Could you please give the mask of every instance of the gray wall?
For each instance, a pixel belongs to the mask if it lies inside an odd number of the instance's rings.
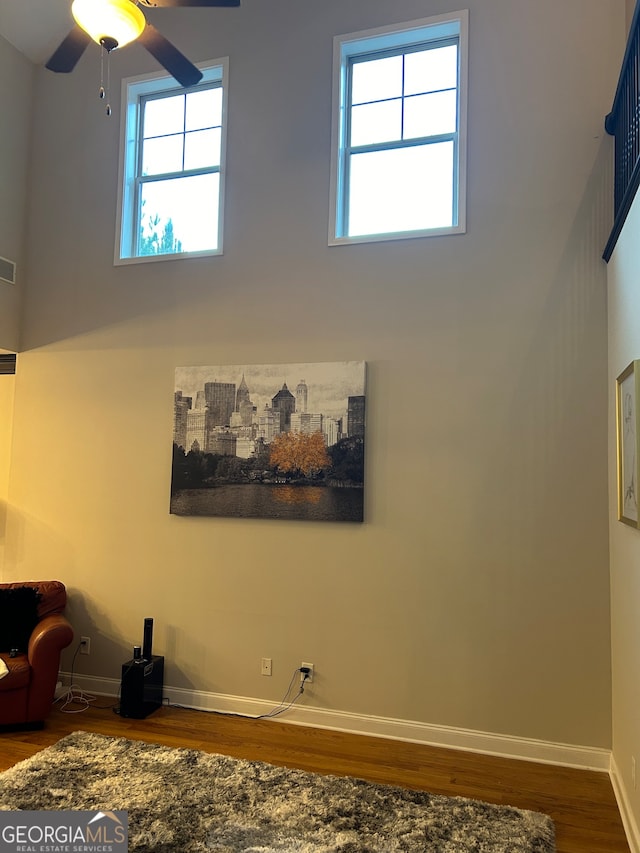
[[[15,351],[19,348],[20,302],[25,279],[25,258],[27,182],[34,68],[24,56],[0,36],[0,113],[2,124],[0,135],[0,256],[17,263],[16,284],[12,286],[0,280],[0,349]]]
[[[638,566],[640,559],[640,533],[617,520],[617,480],[615,408],[616,378],[631,361],[640,357],[640,301],[637,284],[640,273],[640,256],[637,237],[640,224],[640,199],[636,198],[610,261],[608,271],[609,309],[609,377],[610,394],[609,409],[610,508],[611,530],[610,538],[612,621],[613,705],[613,763],[618,782],[622,790],[636,844],[640,844],[640,795],[632,777],[632,760],[640,758],[640,731],[637,718],[637,708],[640,701],[640,588]]]
[[[565,743],[610,747],[611,727],[607,485],[607,343],[605,273],[600,256],[609,225],[610,142],[603,132],[624,45],[624,0],[470,0],[468,231],[465,235],[342,247],[327,247],[332,36],[457,9],[453,0],[357,0],[311,5],[294,0],[245,0],[240,10],[162,10],[153,21],[196,61],[229,55],[230,69],[225,255],[219,258],[112,267],[117,184],[119,77],[155,70],[153,62],[136,44],[112,56],[114,118],[107,120],[96,97],[100,61],[89,50],[74,75],[57,76],[38,70],[32,172],[29,268],[24,344],[17,384],[4,577],[59,576],[71,589],[70,613],[78,633],[93,636],[91,657],[79,660],[79,672],[115,678],[147,614],[156,618],[157,652],[166,654],[168,685],[277,702],[300,661],[314,661],[318,677],[306,701],[318,707]],[[366,521],[363,526],[171,517],[168,513],[173,377],[175,365],[356,359],[369,363]],[[273,657],[274,677],[259,676],[260,656]]]

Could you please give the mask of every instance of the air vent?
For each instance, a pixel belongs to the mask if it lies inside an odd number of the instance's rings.
[[[0,280],[10,284],[15,284],[15,277],[16,265],[13,261],[0,257]]]
[[[0,354],[0,375],[4,375],[15,374],[16,370],[16,354]]]

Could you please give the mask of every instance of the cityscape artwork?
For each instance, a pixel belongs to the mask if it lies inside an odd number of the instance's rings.
[[[175,370],[173,445],[170,511],[174,515],[363,522],[364,512],[365,362],[308,363],[179,367]]]

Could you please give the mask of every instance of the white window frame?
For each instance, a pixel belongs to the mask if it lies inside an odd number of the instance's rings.
[[[199,84],[186,90],[165,71],[125,78],[122,82],[119,174],[114,265],[123,265],[219,255],[223,254],[223,221],[225,188],[228,82],[228,57],[197,64],[203,76]],[[217,248],[208,250],[152,255],[136,255],[136,238],[134,234],[134,220],[136,216],[136,174],[139,145],[140,101],[144,95],[182,93],[195,90],[202,84],[220,83],[222,90],[222,119],[219,179]]]
[[[467,71],[468,67],[468,9],[404,23],[336,36],[333,43],[333,78],[329,245],[339,245],[368,242],[374,242],[462,233],[466,232]],[[420,43],[443,40],[453,38],[459,39],[458,110],[458,125],[454,161],[454,225],[438,228],[347,236],[344,221],[346,186],[346,139],[348,100],[348,65],[352,57],[395,48],[409,48]]]

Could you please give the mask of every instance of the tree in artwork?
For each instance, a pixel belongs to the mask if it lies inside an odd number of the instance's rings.
[[[309,434],[297,433],[281,433],[274,438],[270,446],[270,465],[277,469],[279,473],[292,476],[314,477],[330,467],[331,461],[327,453],[323,435],[319,432]]]

